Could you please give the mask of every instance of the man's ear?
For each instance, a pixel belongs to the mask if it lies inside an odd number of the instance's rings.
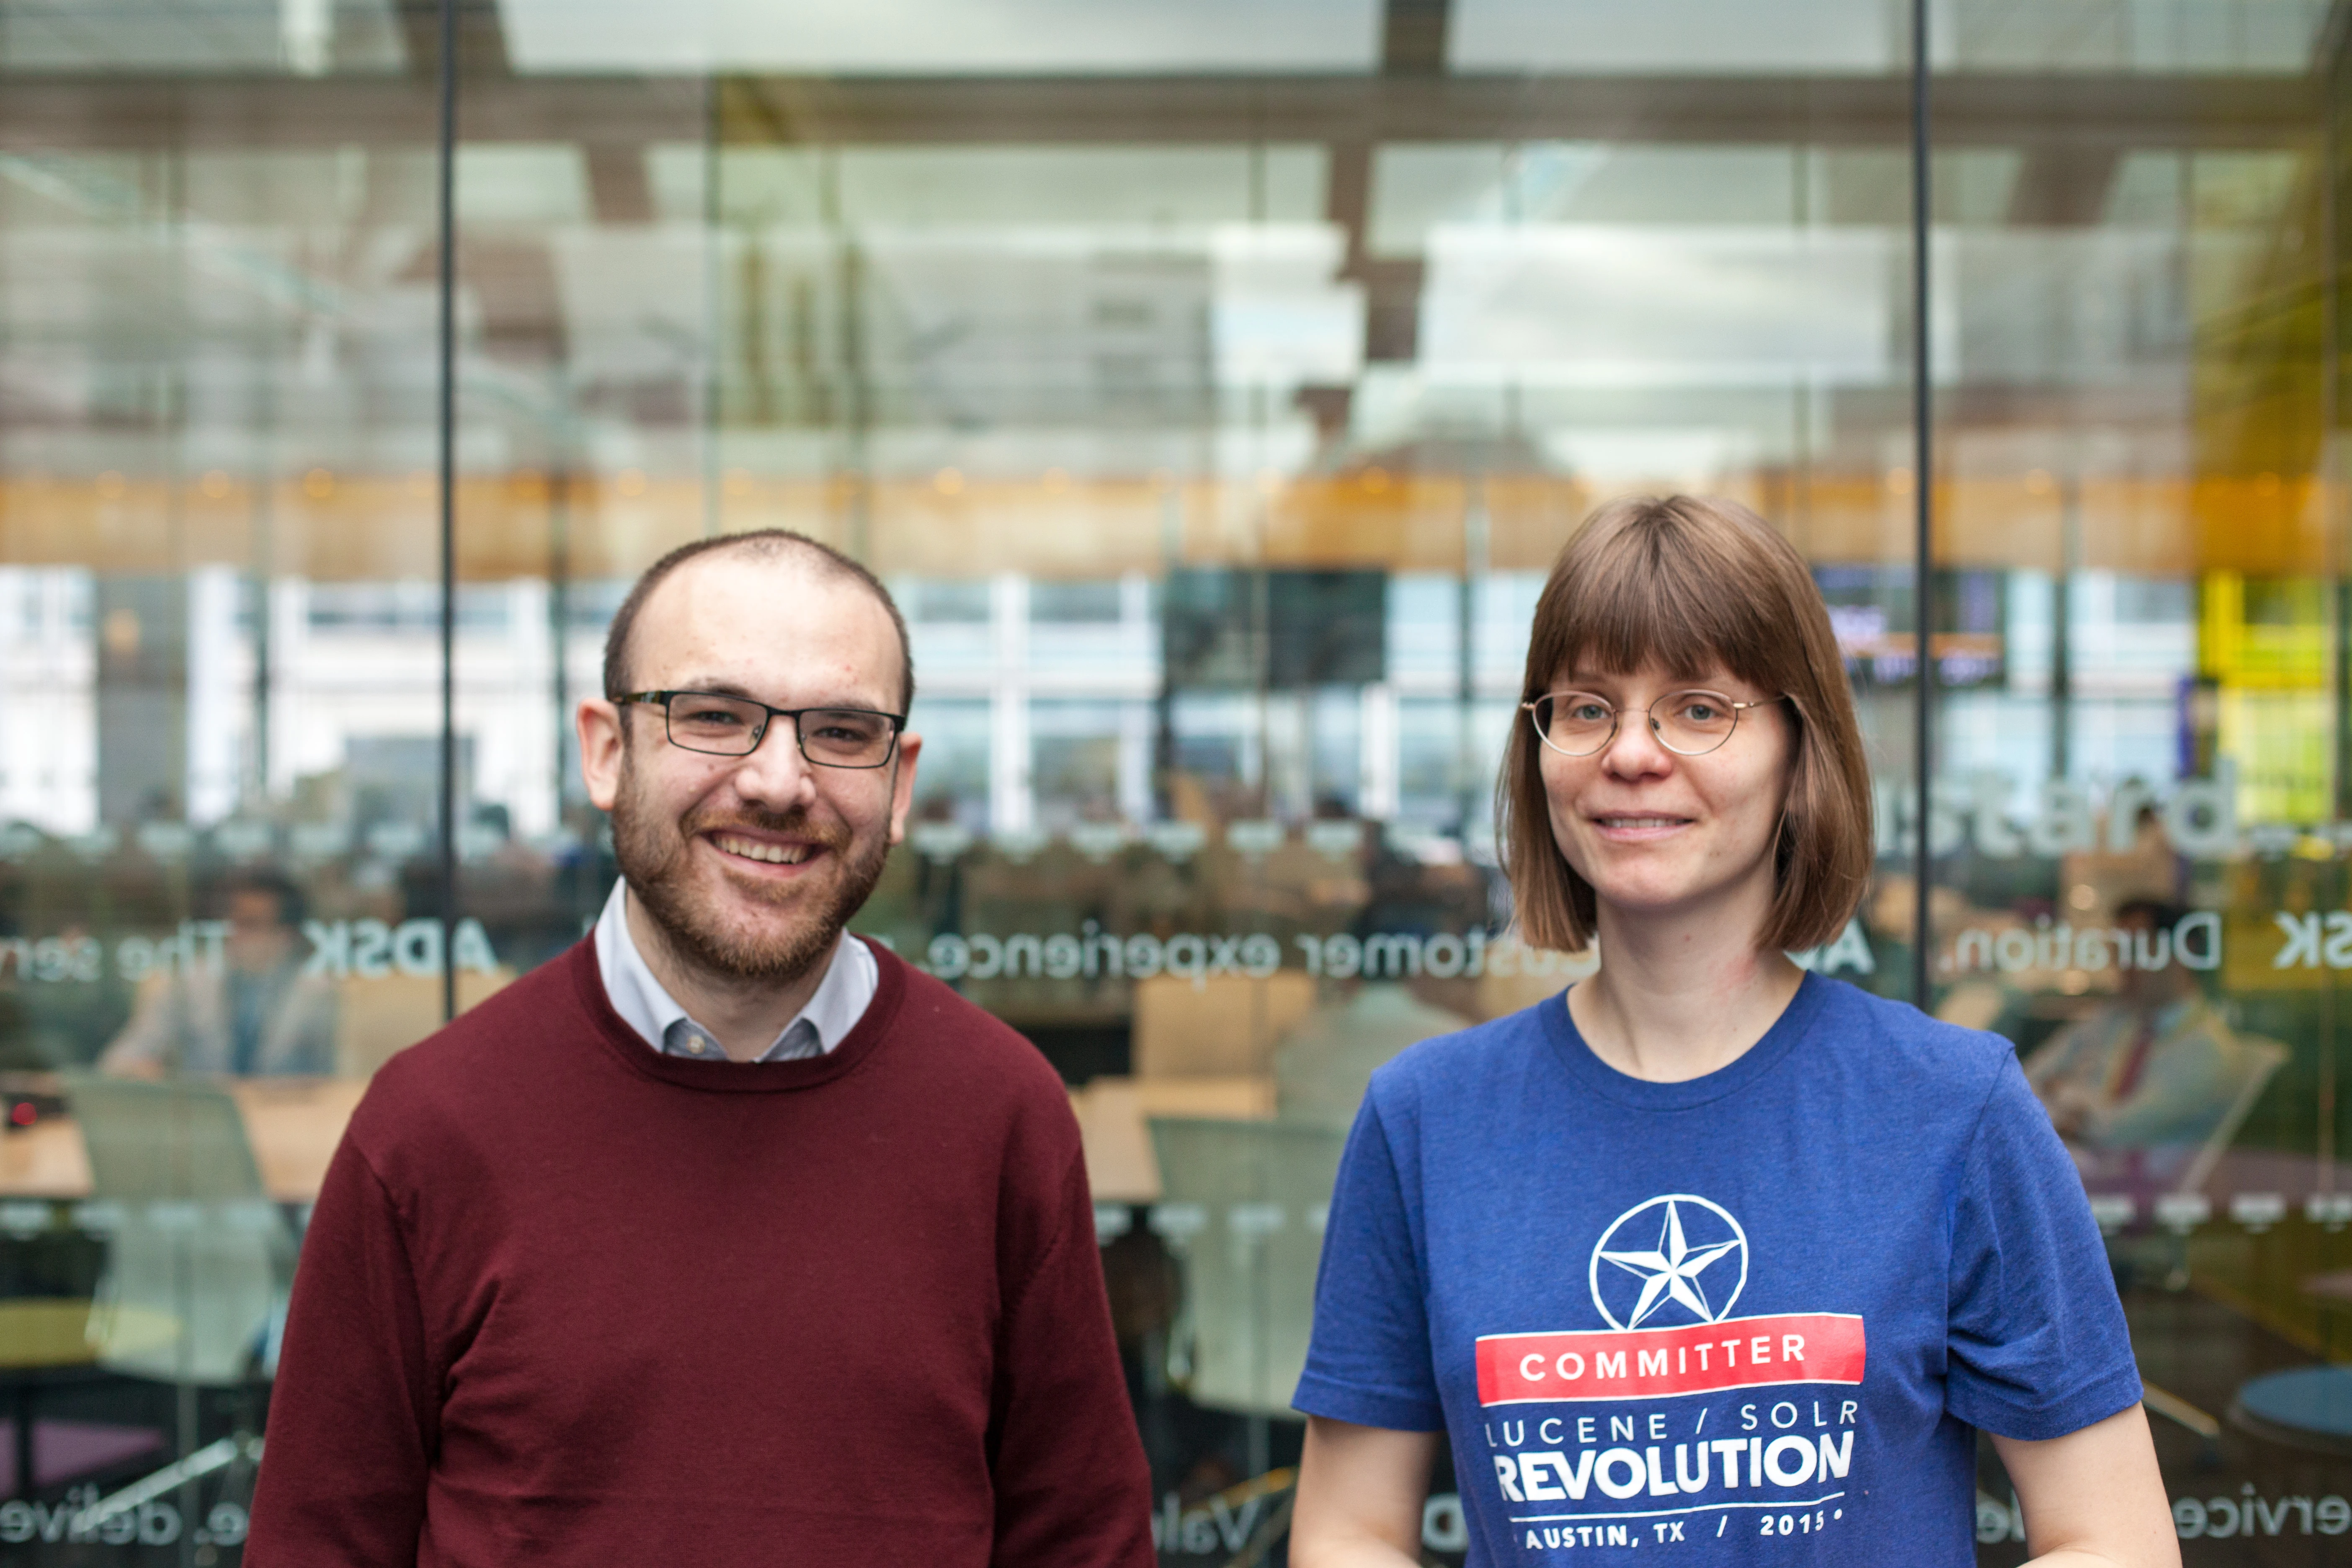
[[[922,743],[920,736],[904,732],[899,740],[894,768],[888,840],[892,846],[903,842],[907,819],[911,806],[919,754]]]
[[[626,736],[622,716],[616,704],[603,699],[584,699],[574,714],[582,774],[589,798],[599,810],[610,812],[615,801],[625,752]]]

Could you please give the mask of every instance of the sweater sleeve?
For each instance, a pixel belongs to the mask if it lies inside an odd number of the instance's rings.
[[[1042,1257],[1025,1281],[1008,1279],[992,1414],[992,1474],[995,1497],[994,1563],[1016,1568],[1151,1568],[1158,1561],[1150,1536],[1150,1480],[1121,1369],[1094,1231],[1091,1200],[1073,1127],[1068,1158],[1059,1173],[1058,1190],[1044,1194],[1053,1224]]]
[[[292,1292],[245,1553],[249,1568],[299,1564],[304,1568],[411,1568],[416,1563],[428,1467],[437,1445],[438,1404],[429,1366],[418,1291],[395,1204],[348,1134],[333,1158],[305,1237]]]

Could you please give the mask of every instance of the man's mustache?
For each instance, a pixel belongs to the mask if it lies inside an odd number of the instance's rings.
[[[682,833],[688,837],[733,828],[797,837],[828,848],[837,849],[848,844],[850,834],[841,826],[823,823],[800,807],[785,812],[740,811],[689,814],[680,824]]]

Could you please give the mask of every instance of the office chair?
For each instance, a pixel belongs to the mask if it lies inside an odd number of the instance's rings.
[[[221,1088],[193,1082],[144,1082],[77,1072],[66,1078],[66,1095],[88,1149],[94,1197],[114,1211],[108,1261],[94,1298],[87,1332],[100,1364],[123,1375],[227,1388],[272,1375],[296,1249],[290,1227],[264,1188],[237,1105]]]
[[[1345,1127],[1270,1121],[1152,1119],[1150,1129],[1162,1183],[1162,1197],[1152,1221],[1180,1254],[1185,1273],[1183,1307],[1171,1336],[1171,1368],[1195,1404],[1244,1415],[1286,1416],[1307,1354],[1323,1226],[1346,1135]]]

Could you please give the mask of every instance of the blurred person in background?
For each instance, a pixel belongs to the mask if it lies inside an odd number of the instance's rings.
[[[2058,1031],[2026,1060],[2026,1074],[2063,1137],[2080,1152],[2097,1153],[2190,1147],[2204,1142],[2230,1110],[2245,1070],[2246,1047],[2204,994],[2192,973],[2165,951],[2186,910],[2162,900],[2129,899],[2115,910],[2114,927],[2128,933],[2138,958],[2165,957],[2159,964],[2118,966],[2116,995]]]
[[[237,872],[221,885],[220,908],[226,928],[216,963],[199,947],[195,961],[157,971],[142,981],[130,1019],[100,1057],[101,1071],[132,1077],[327,1075],[334,1071],[338,999],[331,979],[304,973],[303,902],[299,889],[278,872]]]

